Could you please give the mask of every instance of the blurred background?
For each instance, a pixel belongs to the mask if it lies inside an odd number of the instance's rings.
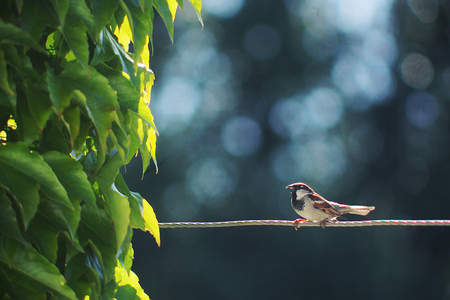
[[[347,219],[450,219],[450,29],[449,25],[450,5],[449,1],[417,0],[402,1],[384,0],[287,0],[283,1],[203,0],[204,30],[187,0],[183,11],[177,14],[173,47],[161,19],[155,19],[154,46],[151,68],[157,74],[150,105],[160,134],[157,144],[158,174],[152,166],[143,179],[140,158],[135,158],[123,173],[130,189],[141,193],[153,207],[160,222],[187,221],[214,221],[252,219],[296,219],[285,185],[299,181],[305,182],[327,199],[348,204],[376,205],[376,210],[366,217],[351,216]],[[144,289],[152,299],[325,299],[450,299],[450,229],[437,227],[417,228],[303,228],[297,231],[289,227],[241,227],[213,229],[161,229],[161,249],[149,234],[136,231],[133,240],[135,259],[133,267]]]

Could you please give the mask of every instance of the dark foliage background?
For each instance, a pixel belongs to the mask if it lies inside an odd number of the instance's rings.
[[[205,28],[202,32],[193,12],[179,14],[175,26],[175,46],[171,45],[161,21],[155,23],[155,47],[152,68],[157,75],[151,106],[161,136],[158,141],[159,175],[151,169],[141,182],[138,158],[128,166],[125,177],[130,189],[140,192],[154,208],[160,222],[181,221],[212,221],[250,219],[296,219],[285,186],[296,181],[306,182],[326,198],[342,203],[375,205],[377,209],[369,215],[368,219],[450,219],[449,106],[450,77],[449,8],[447,2],[413,0],[409,1],[219,1],[205,0],[203,10]],[[224,229],[166,229],[161,231],[162,245],[159,249],[151,238],[137,231],[134,237],[135,259],[133,268],[151,299],[325,299],[448,299],[450,295],[450,230],[445,228],[415,228],[301,229],[297,232],[290,228],[255,227]]]

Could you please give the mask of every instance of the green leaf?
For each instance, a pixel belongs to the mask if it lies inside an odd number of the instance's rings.
[[[28,46],[33,48],[39,51],[46,53],[44,48],[37,43],[27,32],[20,28],[8,23],[0,23],[0,44],[9,43],[24,46]]]
[[[66,127],[70,133],[71,142],[72,148],[78,136],[80,131],[80,110],[78,106],[74,107],[70,106],[65,109],[63,113],[62,120],[66,126]]]
[[[23,173],[14,169],[9,169],[1,167],[0,170],[0,179],[1,185],[13,195],[19,210],[21,219],[23,220],[23,227],[28,227],[29,223],[37,211],[39,203],[39,184],[34,179],[27,176],[23,176]],[[0,161],[2,154],[2,147],[0,147]]]
[[[59,203],[70,209],[75,209],[69,199],[66,191],[59,181],[52,169],[44,161],[40,155],[30,151],[26,145],[22,143],[10,143],[0,148],[0,180],[10,191],[14,195],[15,195],[23,208],[25,225],[28,226],[29,222],[35,214],[39,201],[38,190],[42,190],[52,201]]]
[[[148,47],[148,43],[146,42],[150,29],[148,24],[152,22],[150,13],[149,12],[151,8],[148,8],[144,11],[139,7],[130,2],[126,1],[127,7],[132,17],[129,22],[133,23],[133,27],[132,27],[135,57],[134,62],[134,70],[137,71],[137,65],[140,61],[140,57],[144,50],[144,47]]]
[[[93,208],[97,208],[95,195],[90,183],[87,178],[86,174],[83,170],[82,165],[68,155],[55,151],[50,151],[43,154],[44,160],[52,169],[58,178],[60,182],[65,188],[69,194],[77,195]]]
[[[0,88],[8,94],[11,95],[15,94],[14,93],[9,84],[8,79],[7,64],[5,59],[3,50],[0,47]]]
[[[83,253],[79,253],[70,259],[67,264],[66,273],[67,283],[75,292],[79,300],[80,299],[84,299],[86,295],[90,296],[90,299],[101,299],[101,286],[100,279],[99,275],[93,267],[86,264],[88,260],[87,254]],[[91,247],[92,243],[87,246]]]
[[[60,204],[50,201],[44,196],[42,196],[37,215],[45,219],[48,224],[52,224],[53,227],[59,231],[66,232],[68,237],[73,245],[78,246],[76,239],[76,232],[79,225],[80,217],[80,212],[81,208],[80,205],[81,199],[75,196],[71,196],[72,203],[74,207],[73,211],[66,208],[66,207]]]
[[[77,299],[75,294],[71,288],[66,284],[66,280],[60,273],[58,269],[44,257],[31,247],[26,247],[11,239],[4,238],[0,240],[4,249],[8,252],[13,251],[14,255],[11,259],[0,252],[0,280],[5,288],[9,296],[14,299],[46,299],[46,293],[49,292],[55,297],[59,299]]]
[[[67,43],[70,49],[81,64],[85,70],[88,74],[90,70],[88,65],[89,53],[87,36],[86,31],[86,26],[81,19],[76,19],[70,15],[67,15],[63,28],[62,32]]]
[[[189,0],[189,1],[192,5],[197,15],[198,19],[202,26],[202,30],[204,28],[204,24],[201,15],[202,4],[201,0]]]
[[[30,224],[27,230],[27,233],[37,247],[38,251],[50,262],[54,265],[56,263],[58,246],[57,238],[59,233],[41,214],[37,214],[33,219]]]
[[[86,101],[84,105],[88,112],[89,116],[95,127],[98,140],[97,149],[100,152],[99,155],[98,169],[103,163],[100,155],[106,153],[106,141],[114,118],[113,111],[119,108],[115,91],[111,87],[107,79],[99,73],[93,67],[89,66],[90,76],[83,72],[81,67],[77,62],[69,63],[66,68],[59,77],[62,81],[70,85],[74,88],[81,91],[86,97],[85,99],[79,98],[80,101]]]
[[[131,192],[131,196],[135,202],[136,200],[141,211],[141,215],[144,221],[145,227],[140,229],[144,231],[149,231],[153,236],[158,246],[160,246],[161,241],[160,240],[160,233],[159,228],[158,221],[155,214],[153,209],[150,205],[140,194],[135,192]],[[130,204],[132,201],[130,198]]]
[[[107,215],[105,211],[101,209],[97,211],[86,205],[82,206],[80,226],[78,231],[80,242],[83,245],[90,241],[94,244],[101,256],[101,262],[103,265],[104,272],[102,272],[104,279],[100,278],[102,282],[107,282],[113,278],[115,265],[116,265],[116,248],[117,246],[115,228],[112,219]]]
[[[118,102],[122,108],[127,108],[132,110],[138,113],[138,107],[140,95],[139,93],[133,85],[130,80],[129,80],[123,76],[121,71],[111,68],[104,64],[100,64],[96,66],[98,72],[108,79],[109,83],[113,89],[117,92],[117,98]]]
[[[49,118],[52,103],[50,100],[49,93],[47,89],[47,84],[43,78],[30,79],[25,81],[26,87],[26,94],[30,112],[37,125],[40,133],[46,124],[46,123]]]
[[[162,18],[165,24],[170,38],[173,45],[173,36],[174,30],[173,21],[173,17],[168,4],[167,0],[156,0],[152,3]]]
[[[115,299],[120,300],[126,300],[139,299],[136,294],[137,294],[137,291],[130,285],[122,285],[124,286],[119,286],[115,295]]]
[[[51,101],[56,108],[59,117],[64,110],[64,109],[69,106],[73,93],[73,87],[72,87],[64,82],[55,75],[53,69],[46,63],[47,69],[47,77],[48,89],[50,96]]]
[[[131,210],[130,219],[130,225],[134,228],[138,228],[145,231],[145,222],[143,216],[143,203],[142,198],[137,198],[132,195],[130,191],[121,174],[119,173],[115,179],[115,184],[118,190],[124,195],[128,197],[129,202]]]
[[[54,10],[59,21],[59,25],[65,24],[65,21],[68,10],[70,5],[70,1],[68,0],[49,0]]]
[[[30,35],[36,42],[41,38],[42,32],[47,24],[51,25],[52,27],[56,27],[61,24],[60,17],[53,4],[50,0],[42,0],[38,1],[25,1],[23,7],[21,15],[21,27],[30,34]],[[60,1],[64,8],[64,2],[66,2],[65,7],[67,13],[68,1]],[[61,8],[61,13],[63,13],[63,17],[65,18],[65,14],[62,10],[65,10]]]
[[[149,300],[150,298],[144,292],[139,283],[139,279],[137,275],[132,271],[128,272],[123,268],[117,267],[115,277],[116,277],[116,281],[119,287],[115,296],[118,300],[125,299],[136,299]]]
[[[17,98],[17,110],[16,121],[18,126],[18,130],[19,140],[24,142],[28,145],[32,145],[35,141],[39,139],[40,132],[39,128],[30,111],[29,105],[26,97],[23,91],[19,91],[19,94]]]
[[[128,228],[130,223],[130,206],[127,197],[122,194],[116,187],[114,183],[115,178],[119,171],[120,166],[124,163],[122,159],[117,154],[107,161],[95,177],[106,203],[109,208],[109,212],[115,227],[116,234],[117,250],[120,248],[128,232]]]
[[[113,17],[116,10],[119,4],[119,0],[92,0],[92,11],[94,16],[95,30],[95,39],[97,39],[100,32]]]
[[[85,24],[89,34],[90,34],[93,39],[95,39],[96,33],[95,35],[94,22],[94,18],[91,13],[90,10],[85,1],[77,1],[71,0],[69,9],[68,13],[72,18],[81,20]]]
[[[92,122],[81,114],[80,117],[80,128],[79,133],[75,141],[74,142],[73,148],[77,156],[81,154],[83,152],[86,141],[86,137],[88,136],[89,132],[92,127]]]
[[[19,228],[19,224],[16,217],[16,213],[12,206],[11,199],[8,198],[4,189],[0,189],[0,232],[4,233],[5,235],[18,241],[26,245],[26,243]]]

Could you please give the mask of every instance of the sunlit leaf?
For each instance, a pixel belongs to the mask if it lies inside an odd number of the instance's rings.
[[[124,299],[134,299],[149,300],[150,298],[145,293],[139,283],[139,279],[136,274],[132,270],[128,273],[124,268],[116,267],[115,275],[117,283],[119,287],[115,296],[115,298],[119,300]]]
[[[169,10],[172,16],[172,24],[175,21],[176,13],[178,5],[180,1],[178,0],[167,0]]]
[[[137,69],[137,65],[140,61],[141,55],[144,51],[144,47],[148,47],[148,43],[149,23],[151,20],[151,16],[147,11],[151,9],[149,7],[146,12],[143,12],[141,8],[137,6],[132,3],[127,1],[126,3],[127,7],[133,18],[129,20],[133,23],[133,27],[134,51],[135,55],[134,56],[134,69],[136,74]]]
[[[172,43],[173,43],[173,38],[174,28],[172,19],[174,16],[171,11],[167,0],[154,0],[153,4],[165,23],[168,33]]]
[[[193,7],[202,26],[203,29],[204,25],[201,15],[202,4],[201,0],[189,0]]]
[[[142,210],[141,210],[143,221],[144,219],[145,228],[139,228],[144,231],[148,231],[152,234],[155,239],[155,240],[159,247],[161,242],[160,239],[160,233],[159,228],[158,221],[154,212],[153,208],[148,203],[140,194],[135,192],[131,192],[132,197],[136,199],[138,203],[142,205]]]
[[[128,17],[126,14],[121,25],[115,28],[114,34],[118,37],[118,41],[123,47],[125,51],[128,51],[130,41],[132,41],[133,36]]]

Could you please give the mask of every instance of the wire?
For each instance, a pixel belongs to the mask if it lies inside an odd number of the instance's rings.
[[[286,220],[240,220],[238,221],[206,222],[177,222],[159,223],[159,228],[211,228],[228,227],[251,226],[294,226],[294,221]],[[368,220],[364,221],[343,221],[327,222],[325,227],[360,227],[383,226],[450,226],[450,220]],[[300,222],[298,227],[320,227],[320,222],[312,221],[305,222]]]

